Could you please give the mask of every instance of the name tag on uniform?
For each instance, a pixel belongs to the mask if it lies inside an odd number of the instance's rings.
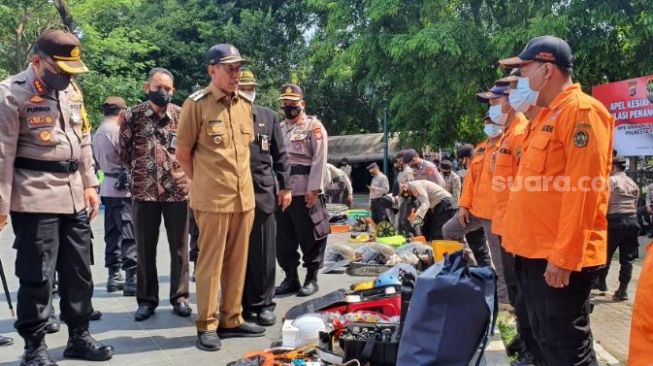
[[[261,146],[261,150],[265,152],[268,152],[269,150],[269,136],[267,135],[260,135]]]
[[[169,147],[172,149],[176,149],[177,135],[175,132],[170,132],[168,138],[169,143]]]

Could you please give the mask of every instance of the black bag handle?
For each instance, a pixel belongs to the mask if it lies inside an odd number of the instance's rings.
[[[368,338],[364,346],[358,359],[362,363],[366,363],[370,361],[375,347],[375,338],[373,337],[369,337],[371,338]]]

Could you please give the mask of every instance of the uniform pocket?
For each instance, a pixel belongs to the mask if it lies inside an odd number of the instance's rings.
[[[226,127],[223,123],[213,122],[209,122],[206,128],[206,132],[211,139],[215,145],[222,147],[229,147],[229,141],[228,136],[226,132]]]
[[[549,144],[551,137],[547,134],[542,134],[534,138],[529,147],[529,151],[527,152],[526,157],[522,162],[526,168],[532,171],[539,173],[543,172],[546,161],[547,153],[548,152],[547,147]]]
[[[248,123],[241,123],[240,129],[243,136],[247,142],[249,144],[250,144],[255,141],[254,140],[253,125]]]
[[[309,215],[314,226],[314,238],[317,240],[327,237],[330,232],[330,226],[328,220],[328,215],[325,204],[318,198],[318,202],[309,210]]]
[[[31,129],[31,134],[35,143],[41,146],[55,146],[59,144],[60,140],[56,133],[54,126],[50,126],[48,127]]]

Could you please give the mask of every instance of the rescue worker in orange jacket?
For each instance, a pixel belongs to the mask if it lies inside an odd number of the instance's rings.
[[[511,107],[507,95],[488,100],[495,112],[490,114],[498,121],[506,120],[505,131],[499,142],[499,146],[493,157],[493,176],[492,180],[493,192],[492,231],[501,238],[501,233],[503,229],[505,212],[510,192],[510,185],[514,178],[520,161],[521,149],[522,144],[528,132],[529,122],[524,113],[518,112]],[[518,288],[514,256],[501,247],[501,257],[503,268],[503,273],[511,304],[514,308],[518,331],[517,336],[506,348],[509,355],[517,357],[510,366],[538,364],[543,357],[533,335],[523,295],[519,292]],[[513,69],[510,75],[495,82],[495,86],[505,87],[507,92],[516,87],[519,75],[519,69]],[[532,107],[526,113],[533,115],[540,108]],[[476,97],[482,99],[482,94]]]
[[[544,355],[546,365],[596,365],[589,319],[589,305],[590,290],[600,268],[606,262],[607,228],[606,214],[609,194],[607,184],[611,167],[613,118],[600,102],[584,93],[579,84],[572,83],[571,74],[573,65],[571,49],[565,41],[550,35],[532,39],[518,57],[503,60],[499,62],[503,67],[520,68],[521,77],[508,98],[513,109],[524,112],[533,104],[545,107],[531,123],[530,133],[511,190],[503,231],[504,247],[515,255],[519,286],[525,297],[531,325],[537,341]]]
[[[648,247],[648,252],[643,266],[642,267],[633,308],[630,340],[628,366],[649,366],[653,364],[653,313],[651,310],[653,307],[653,241]]]
[[[488,138],[477,146],[471,159],[463,184],[462,192],[459,202],[459,214],[450,219],[442,228],[444,240],[456,240],[466,243],[466,254],[469,255],[469,248],[479,266],[492,266],[492,260],[490,254],[490,247],[499,246],[498,236],[491,234],[491,228],[492,194],[490,165],[491,157],[495,150],[502,132],[502,127],[493,123],[487,115],[484,119],[484,131]],[[472,242],[465,242],[465,234],[477,230],[482,227],[488,240],[493,242],[490,246],[484,241],[479,241],[477,246]],[[500,297],[500,301],[507,303],[507,293]]]

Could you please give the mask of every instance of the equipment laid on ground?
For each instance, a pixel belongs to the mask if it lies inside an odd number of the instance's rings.
[[[389,237],[397,235],[394,225],[387,221],[380,221],[376,226],[376,237],[378,238],[382,238]]]
[[[418,277],[403,327],[397,365],[403,366],[422,365],[479,365],[483,353],[494,327],[498,310],[496,298],[496,275],[491,267],[466,267],[463,263],[463,252],[459,251],[446,257],[444,262],[435,264]]]

